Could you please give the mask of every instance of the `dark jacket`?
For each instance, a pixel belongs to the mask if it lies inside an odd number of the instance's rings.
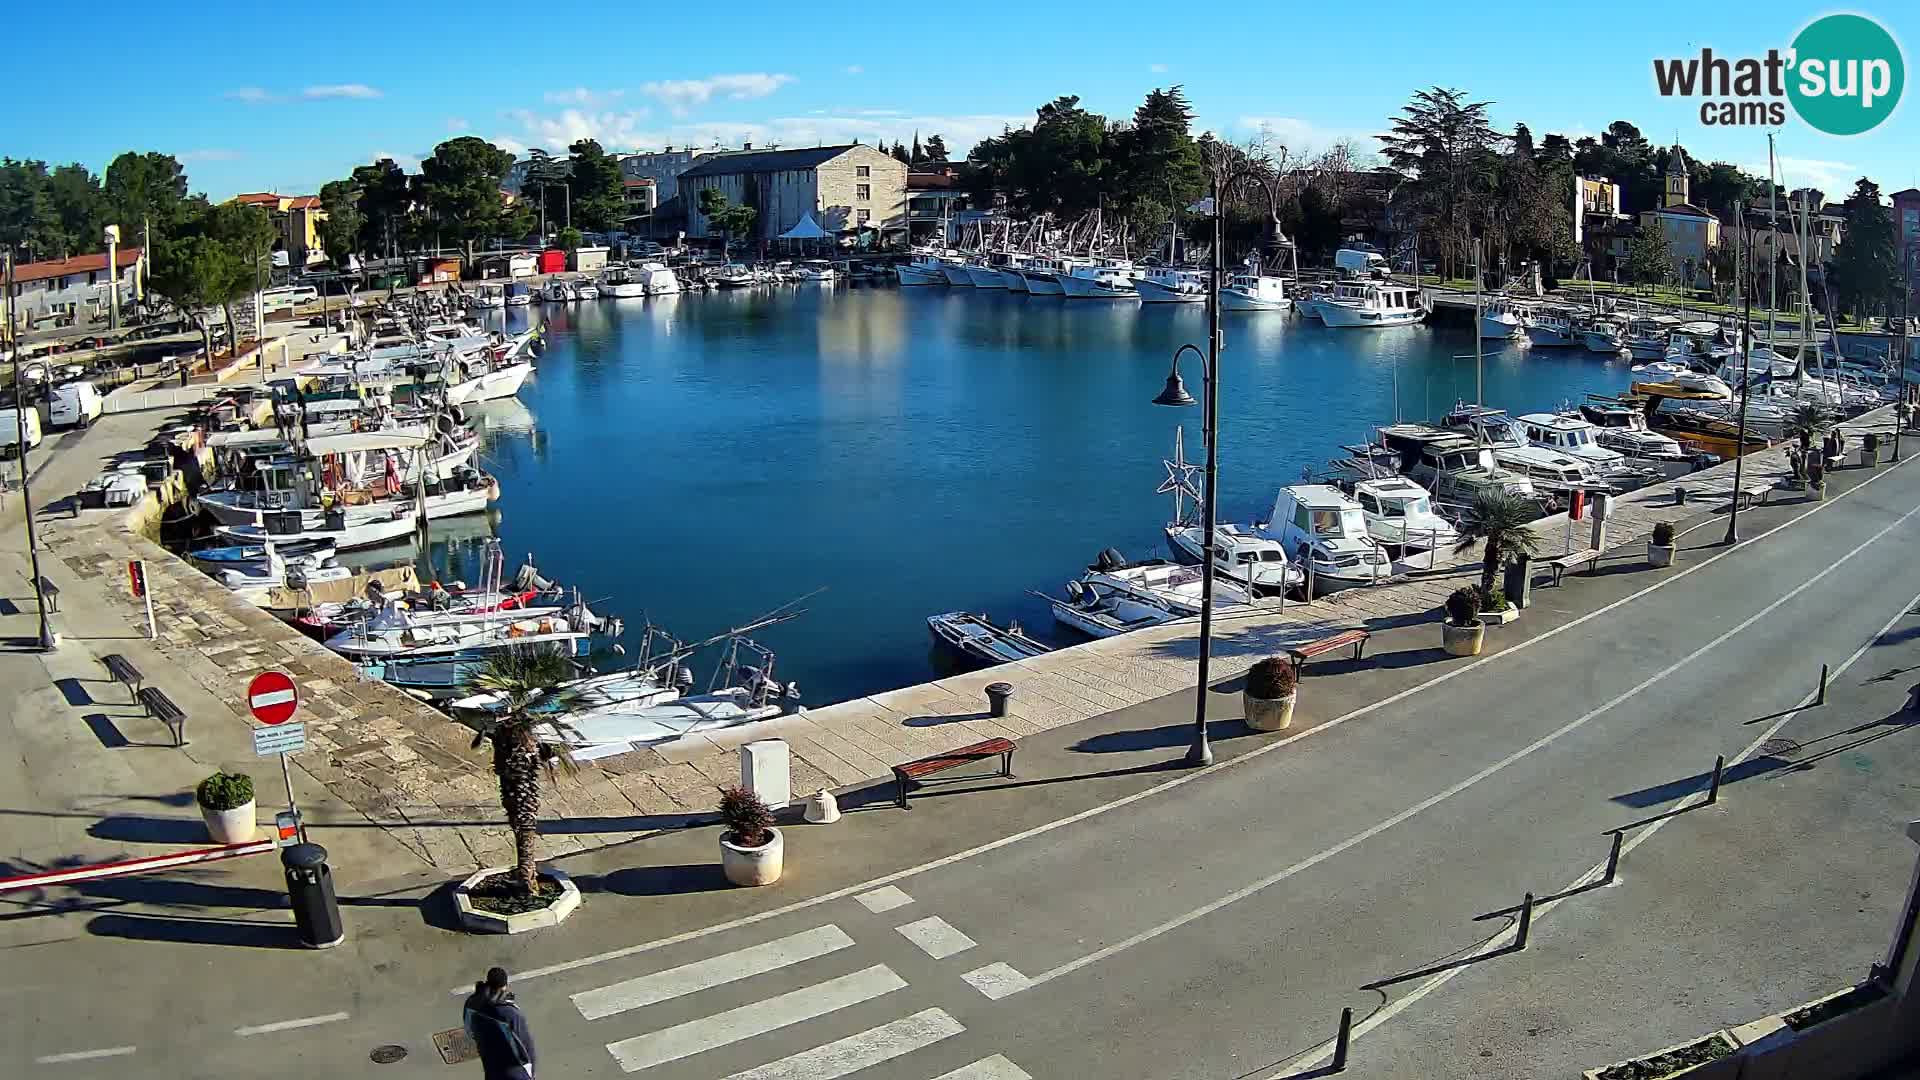
[[[486,1080],[525,1080],[536,1061],[534,1043],[524,1015],[507,991],[496,998],[481,986],[465,1001],[464,1026],[479,1052]]]

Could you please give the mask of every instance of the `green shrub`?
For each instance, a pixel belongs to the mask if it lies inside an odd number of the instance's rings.
[[[196,789],[196,797],[201,806],[217,811],[236,809],[254,800],[255,796],[253,781],[247,774],[217,772],[201,782]]]
[[[1446,602],[1447,621],[1454,626],[1470,626],[1478,622],[1478,615],[1481,609],[1479,591],[1475,586],[1464,586],[1451,593]]]
[[[1479,595],[1479,612],[1496,613],[1504,611],[1508,605],[1507,600],[1502,589],[1496,588],[1489,591],[1482,592],[1475,590]]]
[[[1666,522],[1660,522],[1653,527],[1651,541],[1654,545],[1664,547],[1674,545],[1675,533],[1673,526]]]
[[[731,787],[723,790],[719,810],[725,830],[723,837],[739,847],[759,847],[771,841],[773,820],[771,810],[758,795],[742,787]]]
[[[1297,681],[1296,673],[1293,665],[1288,659],[1280,657],[1268,657],[1257,662],[1249,672],[1246,692],[1256,699],[1272,700],[1284,698],[1294,693]]]

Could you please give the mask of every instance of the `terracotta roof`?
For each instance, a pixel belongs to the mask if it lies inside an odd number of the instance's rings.
[[[60,260],[21,264],[14,267],[14,279],[17,285],[71,275],[105,270],[107,266],[107,254],[97,253]],[[137,262],[141,254],[141,248],[120,248],[118,255],[118,264],[123,270]]]
[[[289,197],[288,210],[310,210],[322,208],[319,196],[308,196],[297,196]]]
[[[1695,205],[1688,203],[1680,203],[1672,205],[1656,208],[1654,212],[1661,213],[1710,218],[1714,216],[1707,211]]]
[[[252,205],[268,205],[277,206],[284,196],[269,192],[258,192],[256,193],[245,193],[234,196],[230,201]]]

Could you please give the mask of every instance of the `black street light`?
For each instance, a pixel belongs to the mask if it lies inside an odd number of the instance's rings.
[[[16,416],[17,449],[19,453],[22,502],[30,554],[32,579],[38,615],[38,647],[44,651],[53,651],[56,642],[48,620],[47,601],[41,576],[29,483],[28,446],[24,417],[27,405],[20,381],[22,358],[16,333],[14,306],[15,287],[13,254],[10,250],[5,254],[4,277],[4,303],[5,335],[13,368],[14,409]]]
[[[1221,183],[1216,170],[1211,187],[1212,232],[1210,278],[1207,306],[1209,345],[1204,352],[1193,344],[1183,344],[1173,355],[1171,370],[1161,393],[1153,399],[1153,404],[1189,408],[1197,402],[1186,390],[1179,372],[1180,358],[1190,349],[1204,362],[1202,399],[1205,454],[1202,519],[1202,583],[1198,661],[1198,679],[1193,740],[1183,761],[1190,766],[1205,766],[1213,763],[1206,719],[1215,569],[1214,553],[1217,476],[1217,417],[1218,355],[1220,344],[1220,296],[1223,272]]]
[[[1892,463],[1901,461],[1901,441],[1906,422],[1905,414],[1909,407],[1906,380],[1908,357],[1908,324],[1913,275],[1912,258],[1918,249],[1909,248],[1903,252],[1901,262],[1901,314],[1895,338],[1895,350],[1898,369],[1898,396],[1896,405]]]
[[[1751,306],[1752,288],[1743,288],[1741,397],[1734,443],[1735,461],[1734,494],[1729,515],[1729,523],[1724,542],[1730,546],[1739,542],[1737,524],[1741,497],[1739,493],[1742,488],[1745,441],[1746,437],[1752,343]],[[1746,208],[1744,204],[1740,208],[1741,235],[1750,274],[1752,257],[1752,230],[1746,219]]]

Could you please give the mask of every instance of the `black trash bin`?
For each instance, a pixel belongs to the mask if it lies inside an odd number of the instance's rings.
[[[1518,609],[1524,610],[1530,605],[1532,582],[1531,557],[1522,554],[1508,562],[1504,570],[1504,593],[1508,602]]]
[[[281,855],[291,904],[301,942],[309,948],[326,948],[339,944],[345,937],[325,849],[318,844],[302,843],[283,848]]]
[[[1005,717],[1007,713],[1009,700],[1013,693],[1013,685],[1003,682],[996,682],[986,686],[985,691],[989,699],[990,711],[990,716],[996,718]]]

